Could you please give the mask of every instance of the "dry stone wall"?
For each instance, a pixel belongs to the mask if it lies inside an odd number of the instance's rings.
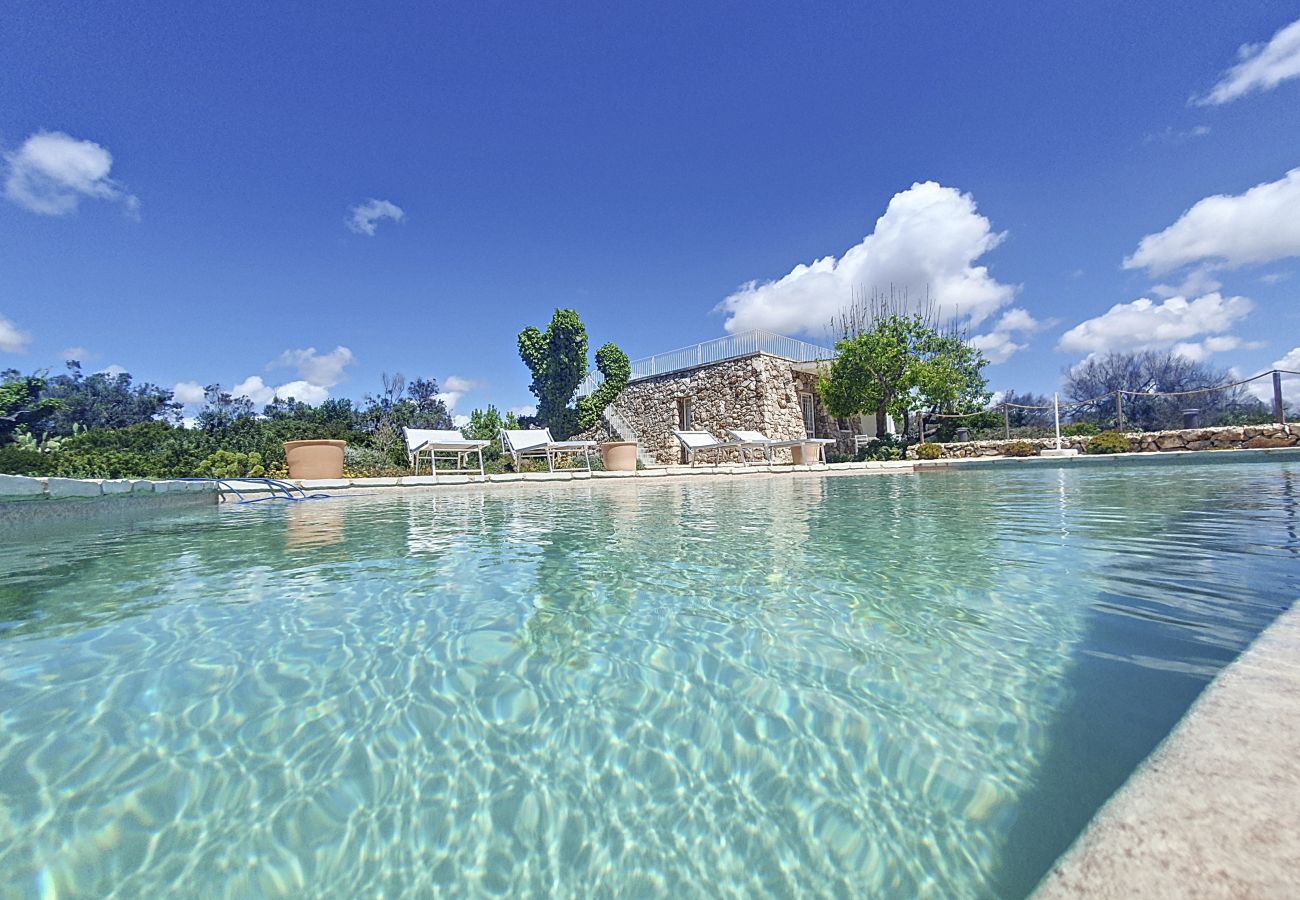
[[[1255,426],[1237,426],[1154,432],[1127,433],[1137,452],[1151,452],[1220,449],[1252,449],[1300,446],[1300,424],[1270,424]],[[1005,446],[1016,441],[995,440],[940,444],[942,452],[941,458],[969,458],[1002,456]],[[1088,441],[1088,437],[1062,437],[1062,448],[1084,451]],[[1030,439],[1024,442],[1031,444],[1037,453],[1056,446],[1055,439]],[[915,458],[915,448],[908,451],[909,458]]]
[[[728,428],[757,430],[778,441],[805,437],[798,394],[812,378],[795,372],[789,360],[763,354],[750,356],[636,381],[628,385],[614,403],[614,408],[635,432],[639,444],[658,464],[674,464],[680,461],[680,445],[671,432],[677,427],[678,399],[690,398],[692,402],[693,428],[724,438]],[[615,439],[603,423],[583,437],[598,440]],[[789,461],[788,452],[782,451],[777,461]],[[823,419],[818,417],[818,433],[822,435]]]

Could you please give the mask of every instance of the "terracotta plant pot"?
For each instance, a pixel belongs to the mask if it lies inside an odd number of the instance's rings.
[[[796,445],[791,447],[792,460],[793,465],[812,465],[820,462],[820,445],[815,443],[807,443]]]
[[[345,440],[303,440],[283,443],[290,480],[342,479],[343,474]]]
[[[605,442],[600,444],[601,458],[606,471],[635,471],[637,459],[636,449],[638,445],[634,442]]]

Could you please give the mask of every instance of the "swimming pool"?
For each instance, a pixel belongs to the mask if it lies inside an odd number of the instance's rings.
[[[907,476],[648,479],[379,495],[187,513],[0,551],[0,894],[66,895],[429,895],[815,895],[984,897],[1025,895],[1101,804],[1173,725],[1209,679],[1300,594],[1300,461],[1073,469],[1039,466]]]

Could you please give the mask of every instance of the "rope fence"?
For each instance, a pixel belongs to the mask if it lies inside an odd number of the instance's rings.
[[[1223,384],[1177,391],[1117,389],[1088,399],[1044,405],[1029,405],[1004,401],[982,410],[963,413],[916,413],[920,429],[926,430],[926,423],[940,422],[928,431],[947,432],[944,422],[968,421],[958,429],[968,432],[964,439],[983,439],[1023,437],[1049,437],[1055,433],[1058,419],[1065,435],[1079,428],[1150,431],[1231,425],[1285,424],[1288,412],[1283,394],[1283,376],[1300,377],[1300,372],[1273,368],[1251,377]],[[1253,392],[1245,388],[1256,381],[1272,378],[1271,390]],[[1177,398],[1203,398],[1195,408]],[[1000,416],[1001,423],[990,420]]]

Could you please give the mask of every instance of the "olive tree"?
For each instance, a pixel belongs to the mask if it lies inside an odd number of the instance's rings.
[[[906,423],[911,410],[927,410],[932,413],[962,413],[980,410],[990,397],[982,370],[988,362],[958,331],[939,327],[932,305],[924,303],[919,310],[910,310],[905,297],[875,295],[869,299],[857,298],[843,313],[837,325],[842,336],[836,343],[837,356],[819,377],[818,392],[830,413],[841,418],[868,412],[875,415],[877,434],[886,432],[886,417],[891,415]]]

